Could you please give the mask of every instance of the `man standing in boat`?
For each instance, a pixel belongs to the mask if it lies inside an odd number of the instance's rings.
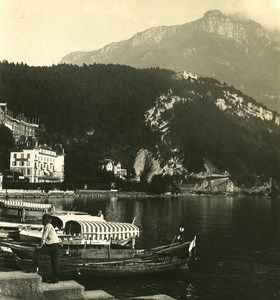
[[[47,214],[45,214],[44,216],[43,214],[42,222],[44,226],[43,233],[40,245],[38,247],[35,252],[34,257],[34,264],[35,272],[38,272],[40,263],[40,255],[43,254],[47,254],[50,256],[51,260],[51,265],[53,273],[53,278],[52,282],[54,283],[58,283],[58,272],[59,274],[58,265],[59,240],[58,236],[54,228],[51,223],[52,219],[51,215]]]
[[[99,209],[98,216],[99,217],[102,219],[104,219],[104,216],[101,209],[100,211]]]
[[[26,221],[26,214],[24,206],[23,208],[19,209],[18,214],[20,217],[20,221],[21,223],[25,223]]]
[[[182,243],[184,239],[184,227],[182,226],[180,226],[179,231],[179,233],[177,237],[178,242]]]

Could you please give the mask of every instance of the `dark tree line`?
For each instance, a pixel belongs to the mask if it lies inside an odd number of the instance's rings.
[[[238,181],[258,176],[279,178],[280,153],[280,133],[279,126],[253,118],[243,119],[219,110],[214,103],[215,99],[223,97],[224,89],[244,96],[249,101],[256,102],[235,89],[210,78],[201,78],[197,81],[185,80],[173,80],[174,72],[160,69],[137,69],[127,66],[98,64],[80,67],[65,64],[49,67],[32,67],[22,64],[11,64],[3,61],[0,65],[0,92],[1,102],[6,102],[15,115],[22,113],[27,117],[40,119],[40,142],[53,146],[59,143],[64,145],[66,155],[65,162],[66,181],[79,184],[108,180],[98,172],[98,161],[105,158],[121,160],[129,175],[133,176],[133,162],[139,149],[146,148],[154,152],[161,142],[159,135],[146,126],[144,115],[145,111],[153,106],[157,97],[171,89],[175,95],[186,97],[192,97],[192,101],[175,106],[172,112],[175,116],[170,123],[173,138],[178,141],[185,157],[184,166],[191,172],[203,171],[203,159],[206,158],[213,162],[221,171],[228,170]],[[6,128],[1,128],[0,141],[1,153],[14,145]],[[2,169],[7,167],[7,161],[2,158],[0,162]],[[154,178],[154,190],[158,186],[161,178]],[[164,180],[165,185],[172,185],[169,178]]]

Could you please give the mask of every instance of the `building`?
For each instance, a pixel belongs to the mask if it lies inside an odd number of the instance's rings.
[[[127,175],[127,170],[123,168],[122,167],[121,162],[115,162],[114,160],[110,159],[105,159],[101,161],[99,161],[99,168],[104,171],[111,172],[115,175],[114,176],[121,178],[125,178]]]
[[[197,80],[198,76],[197,78],[197,75],[192,74],[191,72],[189,73],[185,71],[179,71],[181,72],[176,72],[175,78],[178,79],[187,79],[189,78],[193,80]]]
[[[25,117],[24,114],[21,114],[16,117],[17,118],[13,117],[13,113],[7,109],[7,104],[2,102],[0,102],[0,122],[10,129],[16,142],[18,142],[21,136],[22,137],[23,136],[27,138],[28,137],[37,137],[37,135],[39,127],[38,121],[37,119],[37,123],[36,124],[34,119],[33,122],[32,122]]]
[[[11,151],[10,156],[10,170],[12,171],[21,173],[30,183],[45,182],[62,182],[64,179],[64,151],[62,154],[58,154],[46,146],[41,146],[31,149],[27,149]]]

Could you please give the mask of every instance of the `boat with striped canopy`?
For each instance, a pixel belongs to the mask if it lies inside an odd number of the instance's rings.
[[[6,218],[9,217],[9,219],[17,219],[17,221],[22,220],[20,221],[25,222],[26,220],[30,221],[41,220],[43,214],[46,213],[51,213],[54,208],[52,204],[46,203],[29,202],[20,200],[0,200],[0,215]]]
[[[46,213],[54,215],[54,214],[62,216],[83,215],[89,216],[88,213],[72,210],[73,211],[65,211],[57,208],[52,204],[48,203],[34,202],[30,202],[19,200],[0,200],[0,215],[4,217],[8,217],[11,219],[18,218],[16,219],[20,220],[24,209],[24,217],[25,221],[41,222],[42,216]]]
[[[8,209],[12,209],[16,210],[23,209],[30,211],[39,211],[41,212],[50,211],[52,207],[52,204],[44,203],[26,202],[25,202],[21,200],[0,200],[1,209],[5,208]]]
[[[65,229],[65,233],[74,236],[79,236],[86,240],[108,240],[119,241],[124,240],[128,238],[134,238],[138,237],[140,233],[139,228],[135,225],[130,223],[116,222],[104,222],[88,220],[71,220],[66,223]]]
[[[133,246],[136,238],[140,235],[140,230],[134,223],[116,222],[109,222],[99,217],[85,214],[84,215],[74,214],[66,214],[64,215],[52,215],[52,226],[56,229],[62,244],[71,245],[79,245],[83,247],[85,245],[106,245],[111,244],[120,245],[124,245],[131,241]],[[19,232],[20,240],[23,241],[31,241],[35,242],[40,240],[42,236],[42,230],[36,230],[28,228],[25,228]]]

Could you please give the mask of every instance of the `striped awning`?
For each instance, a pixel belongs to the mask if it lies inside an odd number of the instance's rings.
[[[87,240],[91,239],[92,240],[122,240],[130,238],[139,236],[140,232],[139,228],[135,225],[130,223],[116,222],[104,222],[88,221],[84,220],[82,221],[70,221],[66,223],[66,230],[71,234],[76,234]]]
[[[52,225],[60,229],[65,229],[67,223],[69,223],[69,221],[90,221],[103,222],[107,222],[99,217],[95,216],[94,216],[84,213],[79,213],[74,211],[70,211],[64,213],[58,212],[58,214],[53,215],[52,218]],[[80,224],[77,224],[74,223],[70,225],[73,227],[75,227]]]
[[[26,210],[39,211],[49,210],[52,206],[51,204],[36,203],[19,201],[13,200],[3,200],[2,203],[3,207],[7,208],[16,209],[21,209],[25,208]]]

